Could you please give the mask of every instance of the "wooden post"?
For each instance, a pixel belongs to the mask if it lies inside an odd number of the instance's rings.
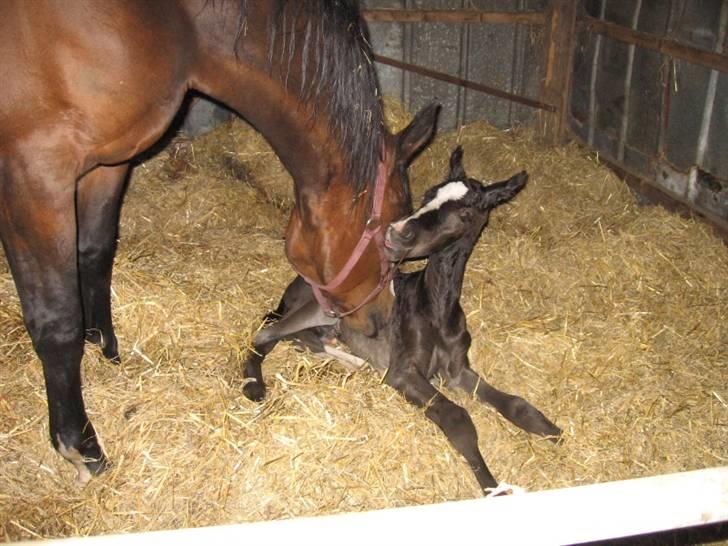
[[[546,25],[546,59],[545,76],[542,89],[542,102],[556,106],[556,111],[552,113],[546,112],[541,112],[539,118],[539,125],[540,133],[545,143],[552,145],[560,145],[565,142],[567,135],[568,116],[573,68],[573,55],[576,38],[576,16],[579,3],[573,0],[551,0]]]

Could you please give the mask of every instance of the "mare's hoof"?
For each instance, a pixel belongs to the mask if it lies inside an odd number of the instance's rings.
[[[264,384],[254,379],[247,379],[247,383],[243,387],[243,394],[250,400],[256,402],[262,401],[265,397],[266,390]]]

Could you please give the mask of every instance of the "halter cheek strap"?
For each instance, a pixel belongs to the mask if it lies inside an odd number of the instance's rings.
[[[320,284],[298,272],[309,284],[318,303],[326,314],[333,317],[342,318],[355,312],[374,299],[391,279],[393,268],[384,253],[384,231],[381,222],[381,215],[387,182],[387,174],[386,160],[379,164],[372,205],[371,213],[361,237],[346,263],[334,278],[326,284]],[[344,311],[335,309],[331,301],[322,291],[330,292],[340,286],[346,279],[360,260],[369,244],[373,239],[378,250],[380,259],[380,279],[378,284],[366,298],[354,308]]]

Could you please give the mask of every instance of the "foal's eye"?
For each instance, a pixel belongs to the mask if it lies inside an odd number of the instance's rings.
[[[463,208],[458,211],[458,215],[461,221],[465,223],[470,223],[473,217],[473,210],[469,208]]]

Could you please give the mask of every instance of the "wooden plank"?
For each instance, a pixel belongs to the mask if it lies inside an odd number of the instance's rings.
[[[380,63],[395,67],[432,78],[478,91],[507,100],[549,112],[556,112],[556,106],[544,102],[517,95],[492,87],[453,76],[417,65],[412,64],[379,55],[374,55],[374,60]]]
[[[150,544],[157,546],[196,546],[200,544],[283,544],[326,546],[388,544],[448,544],[549,545],[591,542],[717,523],[728,521],[728,466],[658,476],[505,496],[363,512],[200,528],[43,541],[43,546],[140,546]],[[713,528],[714,535],[705,536],[706,541],[726,538],[728,527]],[[35,546],[39,542],[26,542],[27,546]]]
[[[367,9],[362,12],[364,18],[370,22],[451,23],[476,23],[544,25],[546,19],[545,13],[533,11],[515,12],[485,11],[472,9],[460,10],[391,9]]]
[[[589,31],[609,37],[628,44],[633,44],[643,48],[653,50],[681,60],[723,72],[728,74],[728,55],[709,51],[686,45],[676,41],[645,32],[630,29],[616,24],[590,17],[585,17],[585,26]]]
[[[573,55],[575,40],[575,27],[576,15],[579,3],[571,0],[551,0],[549,11],[549,21],[546,26],[547,31],[546,44],[546,68],[542,94],[542,101],[555,106],[555,110],[548,113],[542,113],[539,118],[539,128],[541,136],[546,143],[552,145],[562,145],[566,139],[568,122],[568,110],[570,102]]]

